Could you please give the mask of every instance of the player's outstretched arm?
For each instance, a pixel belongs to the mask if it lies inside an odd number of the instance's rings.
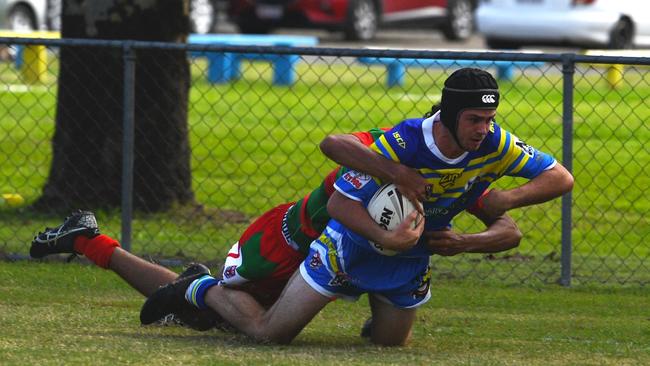
[[[371,217],[365,207],[359,201],[355,201],[346,197],[336,190],[329,199],[327,207],[330,217],[337,220],[349,229],[365,238],[374,242],[386,249],[398,251],[404,251],[413,247],[417,242],[424,229],[424,220],[419,220],[418,225],[412,226],[413,221],[416,220],[418,214],[415,210],[394,230],[385,230],[378,225]]]
[[[545,202],[560,196],[568,192],[573,188],[574,180],[573,176],[561,164],[557,163],[553,168],[542,173],[521,186],[507,190],[492,190],[483,200],[484,209],[487,215],[494,217],[498,217],[504,214],[507,210]]]
[[[432,253],[445,256],[451,256],[462,253],[493,253],[508,250],[518,246],[522,236],[522,234],[513,219],[506,214],[496,218],[497,219],[482,220],[487,226],[484,231],[477,233],[460,234],[451,230],[431,231],[424,234],[427,240],[427,244]]]
[[[426,200],[426,193],[427,181],[415,170],[406,166],[385,158],[371,150],[359,140],[356,136],[348,134],[328,135],[320,144],[321,151],[330,159],[339,164],[370,175],[378,178],[384,182],[390,182],[395,184],[401,193],[413,202]]]

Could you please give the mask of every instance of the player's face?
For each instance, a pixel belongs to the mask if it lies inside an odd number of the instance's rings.
[[[496,114],[496,109],[469,109],[462,112],[459,117],[457,135],[461,145],[461,148],[467,151],[473,151],[477,150],[489,132],[490,126]]]

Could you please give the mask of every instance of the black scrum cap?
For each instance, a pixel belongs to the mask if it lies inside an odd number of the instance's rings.
[[[450,75],[444,83],[440,107],[441,111],[440,114],[442,123],[450,130],[454,138],[458,141],[457,135],[458,119],[461,112],[466,109],[496,109],[499,103],[499,97],[498,84],[491,74],[483,70],[475,68],[461,68]]]

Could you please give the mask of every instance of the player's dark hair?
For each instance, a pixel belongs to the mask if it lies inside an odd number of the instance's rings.
[[[423,117],[424,119],[428,118],[432,116],[440,110],[440,104],[438,103],[439,104],[434,104],[431,108],[431,110],[425,113]]]
[[[441,121],[450,131],[456,142],[460,144],[457,137],[458,119],[462,111],[466,109],[496,109],[499,103],[499,97],[498,84],[491,74],[483,70],[475,68],[461,68],[450,75],[445,81],[440,106],[440,113]]]

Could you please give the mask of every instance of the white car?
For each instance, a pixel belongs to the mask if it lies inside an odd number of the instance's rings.
[[[513,49],[529,45],[576,46],[582,48],[599,48],[618,49],[650,46],[650,1],[646,0],[482,0],[477,10],[476,17],[478,31],[484,35],[489,48],[498,48]]]
[[[9,29],[19,31],[50,30],[61,30],[61,12],[62,0],[0,0],[0,29]],[[190,0],[190,22],[191,32],[196,33],[210,33],[216,29],[218,0]]]

